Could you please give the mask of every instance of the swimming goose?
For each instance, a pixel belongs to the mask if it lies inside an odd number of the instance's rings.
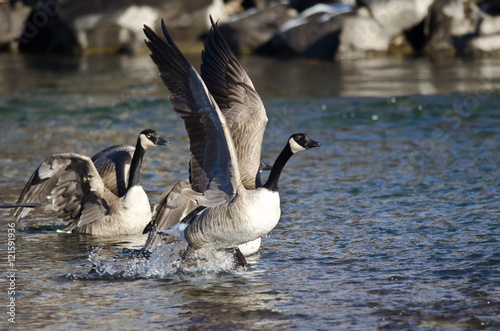
[[[148,25],[143,28],[148,39],[146,43],[152,52],[151,56],[159,69],[161,78],[171,93],[170,100],[175,110],[184,121],[190,141],[191,158],[189,171],[190,187],[181,188],[181,195],[201,206],[194,210],[181,221],[165,232],[187,241],[188,247],[185,256],[201,248],[210,247],[218,249],[232,248],[254,240],[270,232],[278,223],[280,216],[280,201],[278,191],[278,182],[282,169],[294,153],[322,145],[302,133],[293,134],[276,160],[266,183],[261,187],[249,190],[244,187],[233,140],[226,119],[198,73],[176,46],[162,21],[162,27],[166,40],[161,38]]]
[[[268,121],[265,108],[248,75],[239,62],[220,32],[216,24],[211,17],[212,27],[205,41],[205,48],[202,54],[201,77],[220,109],[225,118],[231,133],[238,160],[238,166],[245,189],[254,189],[261,186],[260,170],[271,170],[268,165],[261,161],[261,149],[265,128]],[[177,183],[168,190],[164,192],[155,205],[152,220],[144,230],[144,233],[150,232],[143,249],[152,252],[166,237],[156,234],[160,231],[171,228],[198,206],[194,201],[190,201],[180,193],[183,189],[190,187],[189,180]],[[260,247],[260,237],[253,242],[239,246],[240,251],[246,256],[256,253]],[[167,242],[171,241],[171,236]]]
[[[139,182],[141,166],[144,154],[149,147],[169,144],[166,140],[158,135],[154,130],[148,129],[140,133],[135,147],[123,145],[115,145],[105,149],[90,158],[88,156],[72,153],[53,154],[41,163],[25,186],[16,204],[43,203],[47,198],[51,201],[53,208],[61,219],[70,222],[63,231],[108,236],[127,234],[140,234],[151,218],[151,210],[148,198]],[[29,213],[29,209],[22,207],[15,210],[14,215],[18,221]]]

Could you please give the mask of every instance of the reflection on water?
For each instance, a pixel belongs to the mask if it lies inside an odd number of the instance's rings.
[[[480,59],[476,60],[452,59],[443,59],[432,61],[426,58],[387,58],[363,59],[354,61],[330,62],[302,59],[279,60],[271,58],[248,56],[241,59],[242,64],[249,74],[263,99],[278,98],[353,96],[372,96],[381,97],[417,94],[438,94],[458,92],[467,93],[483,93],[496,88],[500,82],[500,59]],[[135,98],[154,95],[165,95],[165,88],[158,78],[157,69],[147,55],[134,57],[105,55],[68,58],[69,57],[40,57],[0,54],[0,69],[3,79],[0,83],[0,93],[9,93],[32,90],[62,93],[66,95],[79,94],[88,94],[88,98],[95,102],[107,94],[114,94],[114,102],[129,101]],[[190,55],[189,59],[198,69],[201,61],[200,55]]]
[[[114,329],[376,329],[498,329],[500,305],[500,211],[498,203],[500,184],[500,126],[497,60],[430,62],[423,60],[380,59],[337,63],[298,61],[279,62],[264,58],[242,58],[267,106],[269,121],[263,148],[263,159],[271,163],[292,132],[304,131],[324,143],[322,148],[293,158],[281,177],[282,217],[277,227],[264,239],[261,253],[249,258],[250,270],[230,270],[221,262],[192,272],[180,272],[174,261],[180,250],[166,251],[149,262],[129,256],[127,249],[140,247],[144,236],[106,238],[58,233],[54,230],[62,225],[49,210],[35,209],[16,232],[16,296],[18,325],[39,329],[77,329],[107,325]],[[138,132],[147,126],[155,129],[172,143],[166,148],[152,150],[145,155],[141,181],[153,202],[167,187],[187,176],[188,142],[182,122],[171,109],[165,92],[148,57],[89,57],[70,59],[47,59],[52,69],[39,68],[39,59],[1,55],[0,70],[5,78],[0,83],[0,146],[0,201],[15,201],[26,180],[44,158],[53,153],[70,151],[90,155],[111,144],[134,143]],[[7,210],[0,210],[0,233],[5,234],[12,219]],[[0,235],[2,251],[7,247],[6,235]],[[89,273],[93,266],[101,267],[97,273]],[[0,326],[8,327],[6,319],[1,319]],[[439,95],[412,95],[421,93],[435,93]]]

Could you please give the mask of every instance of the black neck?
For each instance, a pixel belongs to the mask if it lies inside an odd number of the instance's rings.
[[[263,186],[267,189],[274,192],[278,192],[278,183],[280,175],[285,165],[290,158],[293,154],[289,144],[287,144],[278,157],[274,163],[271,171],[267,181]]]
[[[142,164],[142,160],[145,153],[145,149],[142,147],[141,142],[139,137],[131,163],[129,174],[129,178],[127,188],[127,190],[134,186],[141,185],[139,184],[140,178],[140,169]]]

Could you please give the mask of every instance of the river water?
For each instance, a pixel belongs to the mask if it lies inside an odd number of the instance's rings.
[[[500,329],[500,61],[495,59],[430,61],[422,59],[387,58],[338,63],[246,57],[241,60],[266,104],[269,120],[263,147],[263,158],[270,164],[293,132],[306,132],[324,146],[294,156],[285,169],[280,184],[283,216],[275,229],[264,238],[260,253],[249,258],[250,269],[233,269],[224,255],[187,270],[180,270],[175,258],[180,246],[158,251],[149,261],[130,257],[129,249],[141,247],[144,236],[104,238],[55,232],[63,225],[50,210],[35,209],[15,230],[15,261],[8,265],[9,225],[14,221],[7,210],[0,210],[0,240],[2,271],[0,329],[13,328],[8,312],[15,312],[15,326],[25,329],[67,330],[82,329],[231,329],[235,330],[424,329]],[[169,185],[187,177],[188,141],[183,125],[169,104],[168,95],[148,57],[89,56],[78,58],[47,58],[0,54],[0,201],[15,201],[26,181],[43,159],[53,153],[74,152],[90,155],[112,144],[134,144],[138,133],[145,128],[154,128],[171,142],[169,146],[150,149],[145,156],[141,178],[152,204]],[[7,306],[13,297],[15,308]],[[8,292],[13,283],[15,295]],[[199,59],[191,57],[198,67]]]

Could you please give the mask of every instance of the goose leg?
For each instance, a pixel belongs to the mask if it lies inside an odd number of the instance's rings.
[[[233,248],[233,254],[235,261],[235,266],[238,267],[248,268],[249,266],[249,265],[246,260],[246,259],[238,247],[234,247],[236,248]]]

